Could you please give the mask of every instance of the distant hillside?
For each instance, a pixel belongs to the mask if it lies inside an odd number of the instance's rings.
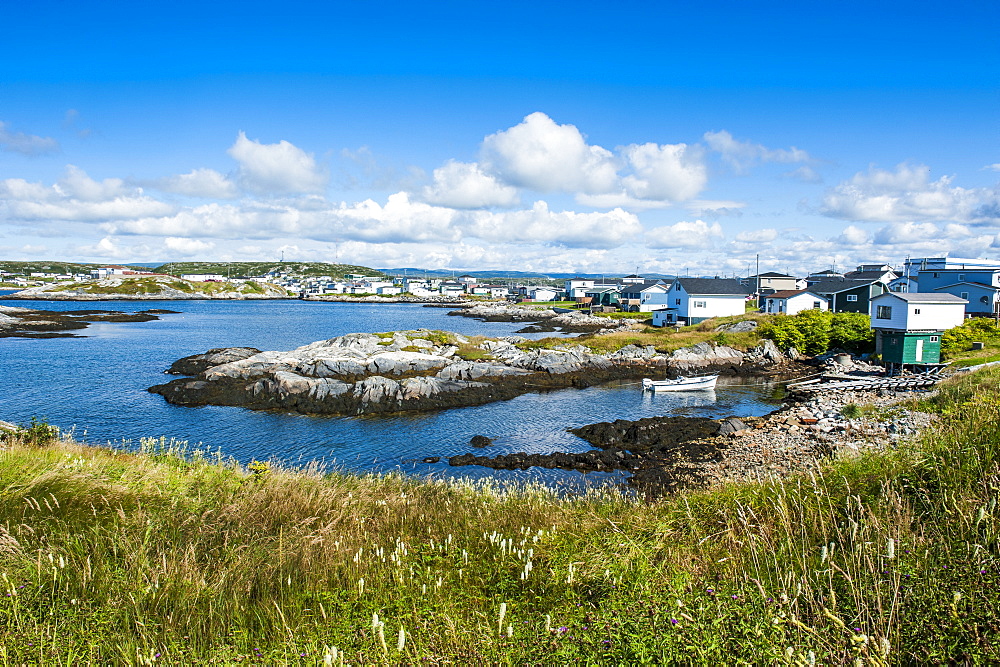
[[[533,280],[537,279],[546,280],[563,280],[576,277],[595,279],[610,279],[619,278],[630,274],[622,273],[590,274],[586,273],[550,273],[546,274],[535,272],[490,270],[478,271],[463,271],[443,269],[433,270],[408,267],[410,268],[390,268],[378,269],[383,273],[395,276],[405,275],[419,277],[441,278],[464,275],[470,275],[481,280],[494,280],[501,282],[512,280],[517,281]],[[673,274],[641,273],[644,277],[653,278],[673,278]]]
[[[215,273],[232,277],[247,276],[261,276],[273,270],[284,271],[295,275],[314,276],[327,275],[333,277],[341,277],[347,274],[362,274],[368,276],[381,275],[379,270],[364,266],[326,263],[320,262],[288,262],[172,262],[153,267],[154,271],[171,275]]]
[[[16,261],[0,260],[0,269],[7,272],[28,274],[34,272],[59,273],[69,274],[83,272],[88,272],[92,269],[109,266],[126,266],[143,268],[145,265],[135,264],[99,263],[77,263],[46,260],[30,261]]]

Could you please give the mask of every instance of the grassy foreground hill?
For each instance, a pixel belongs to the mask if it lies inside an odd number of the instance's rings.
[[[905,447],[830,462],[808,475],[682,494],[652,501],[608,493],[569,499],[544,489],[506,490],[488,485],[282,470],[257,462],[247,469],[200,452],[180,452],[159,441],[147,441],[140,455],[93,448],[54,438],[43,423],[7,435],[0,456],[0,662],[6,664],[267,662],[277,664],[562,664],[566,663],[827,664],[994,663],[1000,659],[1000,507],[1000,369],[989,369],[943,383],[940,393],[920,406],[940,415],[931,428]]]

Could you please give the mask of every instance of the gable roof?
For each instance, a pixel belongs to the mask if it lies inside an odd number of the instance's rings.
[[[660,280],[648,280],[642,283],[624,284],[621,289],[622,293],[640,292],[655,287],[660,287],[667,291],[671,286],[668,284],[664,284],[664,282]]]
[[[865,279],[874,281],[880,279],[888,273],[890,273],[894,276],[898,276],[897,272],[890,270],[869,270],[867,271],[854,271],[843,274],[845,279],[854,280],[860,280]]]
[[[766,272],[761,274],[753,275],[749,276],[748,279],[759,278],[788,278],[795,279],[795,277],[787,274],[783,274],[775,272]]]
[[[913,293],[903,292],[887,292],[872,298],[872,300],[889,296],[897,298],[910,303],[942,303],[963,304],[968,303],[968,301],[952,294],[944,293],[939,294],[931,293],[921,293],[917,292]]]
[[[832,294],[847,291],[874,284],[880,281],[863,279],[859,280],[843,279],[836,279],[834,280],[827,280],[816,283],[810,286],[810,291],[820,294]]]
[[[995,286],[988,284],[975,281],[961,281],[955,283],[936,288],[933,290],[936,291],[941,290],[962,285],[971,285],[996,291],[1000,291],[1000,287]]]
[[[817,293],[810,289],[811,290],[785,290],[777,291],[773,293],[765,295],[761,298],[772,299],[776,298],[779,299],[786,299],[805,294],[811,294],[817,297],[824,298],[822,295]]]
[[[680,284],[689,295],[741,295],[746,296],[748,293],[747,287],[740,283],[740,281],[735,279],[724,279],[714,278],[710,279],[700,278],[678,278],[675,284]]]

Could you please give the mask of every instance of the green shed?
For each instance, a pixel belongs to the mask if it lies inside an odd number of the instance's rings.
[[[942,332],[912,332],[877,330],[876,350],[880,353],[884,363],[899,364],[936,364],[940,362],[940,337]]]

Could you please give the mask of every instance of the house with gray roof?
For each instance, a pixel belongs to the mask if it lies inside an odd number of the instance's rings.
[[[888,286],[879,280],[871,280],[867,279],[853,280],[843,278],[818,282],[809,286],[809,291],[822,296],[828,300],[832,313],[845,312],[868,313],[871,299],[888,291]]]
[[[876,336],[876,352],[888,367],[933,364],[940,363],[940,339],[943,331],[962,324],[965,315],[966,299],[944,292],[924,293],[910,293],[888,292],[871,299],[871,326]]]

